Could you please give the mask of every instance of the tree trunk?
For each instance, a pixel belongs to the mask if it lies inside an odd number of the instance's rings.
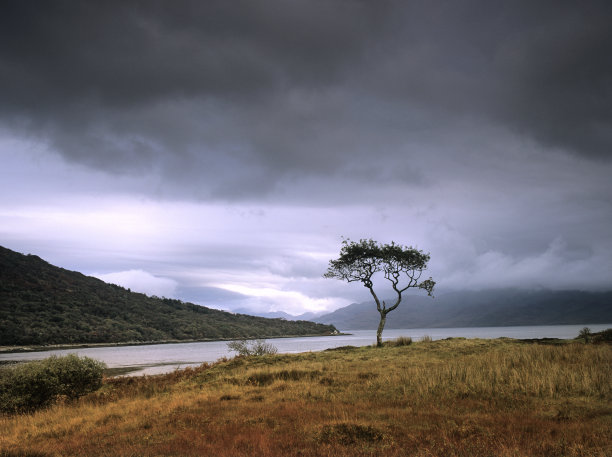
[[[382,345],[382,334],[386,321],[386,314],[385,312],[381,310],[380,313],[381,316],[379,324],[377,331],[377,347],[381,347]]]

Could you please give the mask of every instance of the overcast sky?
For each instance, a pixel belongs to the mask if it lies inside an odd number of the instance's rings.
[[[403,1],[299,0],[187,1],[4,1],[0,5],[0,245],[24,253],[33,253],[54,264],[152,294],[174,297],[224,309],[281,310],[291,313],[331,310],[369,297],[364,287],[321,278],[330,259],[338,255],[342,237],[409,244],[432,254],[428,272],[441,290],[511,287],[600,290],[612,287],[612,1]]]

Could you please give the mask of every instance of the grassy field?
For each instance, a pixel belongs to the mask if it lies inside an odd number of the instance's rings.
[[[454,339],[383,347],[342,348],[324,352],[231,359],[193,369],[155,377],[107,379],[101,390],[72,404],[60,404],[30,415],[0,417],[0,456],[324,456],[612,456],[612,345],[558,344],[537,344],[506,339],[488,340]]]

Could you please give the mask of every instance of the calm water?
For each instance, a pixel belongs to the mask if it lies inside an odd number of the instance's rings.
[[[204,362],[213,362],[222,357],[235,355],[227,349],[227,342],[202,342],[198,343],[186,343],[131,346],[86,348],[23,353],[0,354],[0,361],[23,361],[43,359],[52,355],[62,355],[73,353],[94,358],[106,363],[109,368],[135,367],[131,375],[158,374],[189,366],[196,366]],[[558,338],[567,339],[576,337],[581,329],[586,326],[594,332],[612,328],[612,324],[502,327],[414,329],[386,329],[383,334],[384,340],[405,336],[418,340],[426,334],[435,340],[451,337],[482,338],[490,338],[507,337],[520,339],[539,338]],[[348,345],[357,346],[372,345],[376,340],[376,330],[342,330],[350,335],[317,337],[283,338],[268,340],[282,353],[292,353],[324,350],[330,348]]]

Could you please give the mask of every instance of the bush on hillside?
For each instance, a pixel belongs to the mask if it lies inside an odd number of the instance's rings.
[[[578,338],[583,340],[586,345],[590,342],[593,335],[591,329],[587,327],[584,327],[579,333]]]
[[[24,363],[0,369],[0,411],[5,413],[28,412],[48,406],[62,396],[68,399],[73,400],[98,389],[102,383],[104,364],[96,360],[71,354],[63,357],[53,356],[43,360]]]
[[[610,328],[593,334],[592,337],[592,342],[595,343],[612,342],[612,328]]]

